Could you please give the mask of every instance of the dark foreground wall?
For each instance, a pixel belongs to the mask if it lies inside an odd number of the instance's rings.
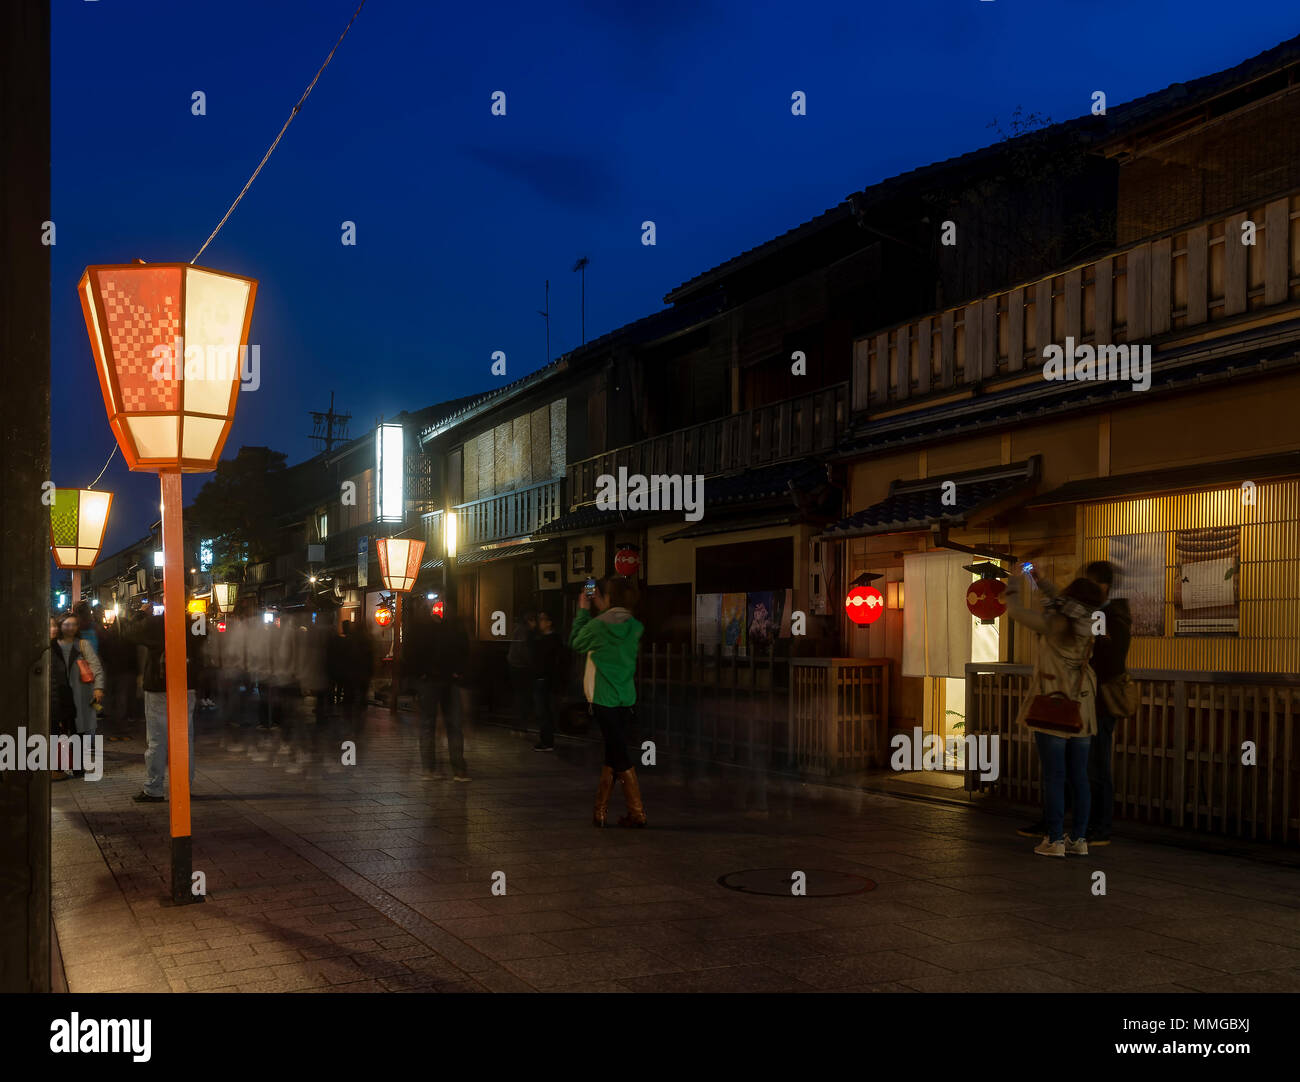
[[[0,187],[0,361],[5,375],[0,401],[0,734],[16,735],[19,728],[48,735],[46,658],[49,579],[48,509],[42,502],[42,485],[49,477],[50,249],[42,243],[43,223],[50,218],[50,17],[48,0],[11,0],[0,5],[0,143],[3,165]],[[50,990],[50,774],[0,771],[0,993]]]

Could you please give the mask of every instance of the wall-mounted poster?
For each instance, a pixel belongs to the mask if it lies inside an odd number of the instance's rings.
[[[695,620],[697,653],[712,654],[721,641],[721,609],[722,595],[719,593],[697,594]]]
[[[776,610],[775,591],[759,591],[747,593],[747,631],[748,643],[759,653],[769,652],[777,636],[779,625],[779,614]]]
[[[1166,534],[1162,533],[1139,534],[1114,536],[1109,539],[1109,560],[1116,569],[1116,578],[1111,593],[1114,598],[1127,598],[1132,616],[1131,635],[1162,637],[1165,633]]]
[[[1239,589],[1241,529],[1234,526],[1181,531],[1174,533],[1176,574],[1174,635],[1179,636],[1236,636],[1239,631]]]
[[[746,656],[747,630],[747,593],[723,593],[722,598],[722,612],[721,616],[723,649],[722,653],[727,656]]]

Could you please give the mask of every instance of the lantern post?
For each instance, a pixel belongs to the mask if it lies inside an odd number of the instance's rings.
[[[158,473],[161,499],[164,584],[164,657],[166,664],[166,692],[171,852],[170,902],[180,905],[203,900],[192,891],[192,848],[189,777],[189,748],[182,473],[214,471],[233,421],[257,286],[256,280],[183,263],[136,264],[88,266],[77,286],[109,422],[130,470]]]
[[[394,621],[392,687],[390,707],[392,713],[396,715],[400,676],[401,632],[401,620],[404,594],[413,588],[418,577],[426,543],[422,540],[396,538],[378,539],[377,548],[381,572],[385,587],[394,594]]]

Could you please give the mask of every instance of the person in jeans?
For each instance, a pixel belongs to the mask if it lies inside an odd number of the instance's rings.
[[[621,827],[644,827],[647,820],[635,771],[627,752],[627,734],[636,697],[634,680],[639,642],[644,628],[631,612],[638,596],[634,584],[622,576],[613,576],[602,582],[590,598],[583,590],[569,640],[570,648],[587,655],[584,685],[592,713],[600,727],[604,741],[604,763],[595,801],[592,823],[599,828],[606,825],[607,810],[615,779],[622,781],[628,813],[618,821]],[[592,616],[593,606],[599,615]]]
[[[439,710],[443,718],[454,782],[470,782],[464,751],[463,725],[460,684],[467,674],[469,659],[468,640],[463,628],[451,615],[451,601],[447,598],[443,616],[433,615],[427,601],[413,601],[404,634],[402,665],[404,670],[416,683],[420,708],[420,751],[424,774],[431,776],[437,772],[437,749],[436,726]]]
[[[1096,703],[1096,679],[1088,663],[1092,647],[1092,615],[1102,601],[1101,587],[1087,578],[1077,578],[1039,612],[1018,604],[1007,604],[1008,616],[1039,634],[1036,665],[1017,720],[1034,733],[1041,764],[1045,832],[1034,852],[1043,856],[1088,855],[1086,836],[1091,803],[1087,772],[1091,740],[1097,730]],[[1078,734],[1065,734],[1033,725],[1027,718],[1032,701],[1038,694],[1050,695],[1059,691],[1078,703],[1082,726]],[[1074,794],[1073,837],[1064,834],[1065,790],[1067,775]],[[1027,600],[1029,576],[1022,577],[1022,601]]]
[[[1131,636],[1132,619],[1128,601],[1123,598],[1110,598],[1115,569],[1108,561],[1098,561],[1087,565],[1085,576],[1098,585],[1102,593],[1101,611],[1105,617],[1105,634],[1095,637],[1091,662],[1099,689],[1109,680],[1125,673]],[[1091,809],[1087,840],[1091,845],[1108,845],[1110,841],[1114,802],[1112,759],[1113,738],[1117,720],[1107,709],[1104,696],[1099,692],[1097,699],[1097,734],[1091,744],[1088,771],[1091,793]]]
[[[537,634],[533,641],[535,679],[534,684],[534,707],[539,721],[539,742],[533,750],[542,752],[553,751],[555,747],[554,739],[555,723],[554,696],[562,688],[565,648],[549,614],[540,611],[537,616]]]
[[[132,798],[138,803],[156,803],[166,799],[165,775],[168,757],[168,723],[164,616],[148,614],[143,609],[124,629],[126,641],[146,647],[146,658],[142,678],[144,698],[147,745],[145,755],[146,780],[143,790]],[[190,633],[188,622],[185,630],[188,744],[189,750],[189,777],[192,786],[194,776],[194,715],[197,637]]]
[[[51,641],[51,731],[55,734],[93,738],[97,725],[95,705],[101,703],[104,696],[105,672],[94,646],[84,634],[75,615],[66,612],[58,624],[58,637]],[[92,672],[93,684],[85,684],[81,677],[80,660],[84,660]],[[84,766],[70,770],[71,776],[85,776]]]

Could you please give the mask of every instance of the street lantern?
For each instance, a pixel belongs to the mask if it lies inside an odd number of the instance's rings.
[[[165,263],[88,266],[78,288],[109,421],[130,470],[207,472],[215,469],[233,418],[240,382],[240,356],[246,348],[257,284],[255,280],[195,266]]]
[[[57,567],[72,570],[72,600],[74,605],[81,601],[81,571],[92,568],[100,555],[108,516],[113,498],[111,493],[96,490],[64,488],[54,490],[54,502],[51,508],[50,531],[51,552]]]
[[[50,543],[56,566],[62,569],[92,569],[100,554],[113,495],[108,492],[88,489],[61,488],[55,489],[50,524]]]
[[[219,612],[224,613],[230,612],[234,608],[238,595],[238,583],[223,583],[213,584],[213,596],[214,602]]]
[[[108,420],[129,469],[160,474],[164,566],[164,657],[173,661],[167,667],[168,766],[170,775],[171,899],[176,905],[204,900],[191,891],[192,853],[186,675],[185,551],[182,517],[181,473],[214,471],[233,421],[257,286],[253,279],[183,263],[89,265],[77,286]]]
[[[381,573],[385,587],[394,592],[406,592],[412,589],[418,576],[426,543],[422,540],[397,538],[378,539],[377,547]]]

